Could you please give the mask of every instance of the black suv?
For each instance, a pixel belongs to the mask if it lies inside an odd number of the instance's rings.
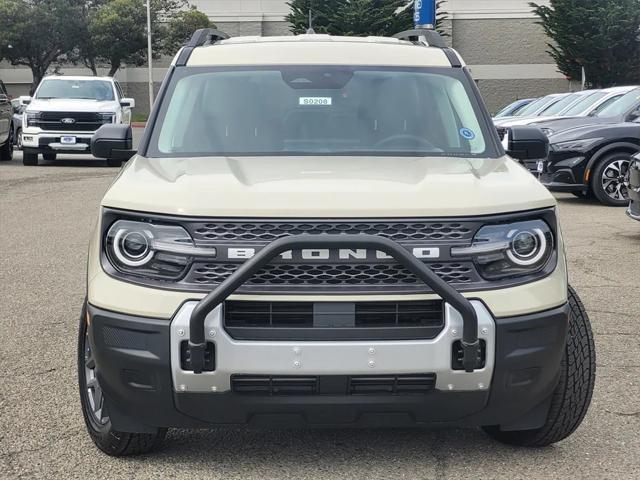
[[[13,148],[12,107],[6,88],[2,80],[0,80],[0,161],[10,161],[13,156]]]

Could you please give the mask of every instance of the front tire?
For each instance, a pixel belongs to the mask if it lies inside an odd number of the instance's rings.
[[[625,183],[625,177],[628,173],[630,165],[630,154],[625,152],[614,152],[606,157],[597,164],[592,173],[592,190],[597,199],[604,205],[613,206],[626,206],[629,202],[629,197],[627,187]]]
[[[567,438],[578,428],[585,416],[591,401],[595,380],[596,363],[595,348],[590,322],[587,314],[581,301],[573,288],[569,287],[570,320],[565,353],[561,365],[560,380],[553,394],[551,404],[545,424],[540,429],[516,431],[501,431],[498,426],[483,427],[484,431],[490,436],[503,443],[517,446],[534,447],[544,447]]]
[[[123,161],[119,159],[107,159],[107,165],[110,167],[120,168],[122,165]]]
[[[106,454],[116,457],[149,453],[159,447],[166,433],[166,429],[158,429],[156,433],[134,433],[120,432],[113,429],[108,414],[108,406],[104,397],[96,376],[97,367],[88,338],[88,331],[86,317],[86,300],[80,318],[78,345],[78,374],[81,406],[87,430],[95,445]]]
[[[37,166],[38,164],[38,154],[36,153],[28,153],[23,151],[23,165],[28,166]]]

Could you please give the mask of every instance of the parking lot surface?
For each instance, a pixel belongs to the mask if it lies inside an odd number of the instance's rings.
[[[252,430],[170,431],[162,450],[154,455],[124,459],[109,458],[95,448],[86,433],[80,409],[76,378],[77,324],[84,293],[86,251],[90,233],[98,213],[100,199],[118,171],[90,158],[68,157],[36,167],[23,167],[19,152],[12,162],[0,164],[0,287],[0,478],[164,478],[269,479],[274,478],[317,479],[526,478],[640,478],[640,224],[627,218],[622,208],[611,208],[567,195],[558,195],[560,213],[567,246],[572,283],[582,297],[593,323],[598,357],[597,383],[592,406],[582,427],[566,441],[545,449],[519,449],[500,445],[476,430]]]

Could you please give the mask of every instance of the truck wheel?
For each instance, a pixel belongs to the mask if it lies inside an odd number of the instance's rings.
[[[598,163],[592,172],[591,180],[593,193],[602,204],[612,206],[626,206],[629,202],[629,198],[627,188],[625,182],[625,177],[628,173],[631,155],[626,152],[614,152],[606,157]]]
[[[55,153],[44,153],[43,155],[43,159],[47,161],[55,161],[57,156]]]
[[[108,414],[108,407],[106,403],[96,376],[96,365],[88,339],[88,334],[86,318],[86,300],[80,318],[78,345],[78,374],[81,405],[87,430],[96,446],[105,453],[115,457],[148,453],[156,449],[161,443],[166,433],[166,429],[158,429],[156,433],[135,433],[119,432],[113,429]]]
[[[590,404],[595,381],[596,361],[594,340],[589,319],[582,303],[573,288],[569,287],[569,302],[571,309],[566,349],[561,365],[560,380],[553,394],[552,401],[546,422],[541,428],[534,430],[512,431],[500,431],[498,426],[483,427],[484,431],[493,438],[501,442],[512,445],[530,447],[544,447],[564,439],[573,433],[582,422]]]
[[[4,145],[0,146],[0,161],[11,161],[13,157],[13,139],[11,133],[10,133]]]
[[[109,167],[113,167],[120,168],[122,165],[122,160],[118,159],[107,159],[107,164]]]
[[[36,153],[31,153],[23,152],[23,165],[28,166],[37,166],[38,164],[38,154]]]
[[[20,128],[19,128],[16,133],[16,138],[14,139],[14,143],[17,149],[20,150],[22,149],[22,133]]]

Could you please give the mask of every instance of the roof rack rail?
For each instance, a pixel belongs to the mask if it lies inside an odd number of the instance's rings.
[[[392,36],[403,41],[404,40],[416,43],[420,42],[425,43],[432,47],[441,48],[445,48],[446,46],[440,34],[436,30],[428,29],[414,29],[403,31]]]
[[[224,40],[230,38],[230,36],[224,32],[220,30],[209,28],[204,29],[199,29],[194,32],[190,39],[185,45],[181,51],[179,56],[176,62],[176,66],[185,66],[194,48],[202,46],[206,44],[212,44],[220,40]]]

